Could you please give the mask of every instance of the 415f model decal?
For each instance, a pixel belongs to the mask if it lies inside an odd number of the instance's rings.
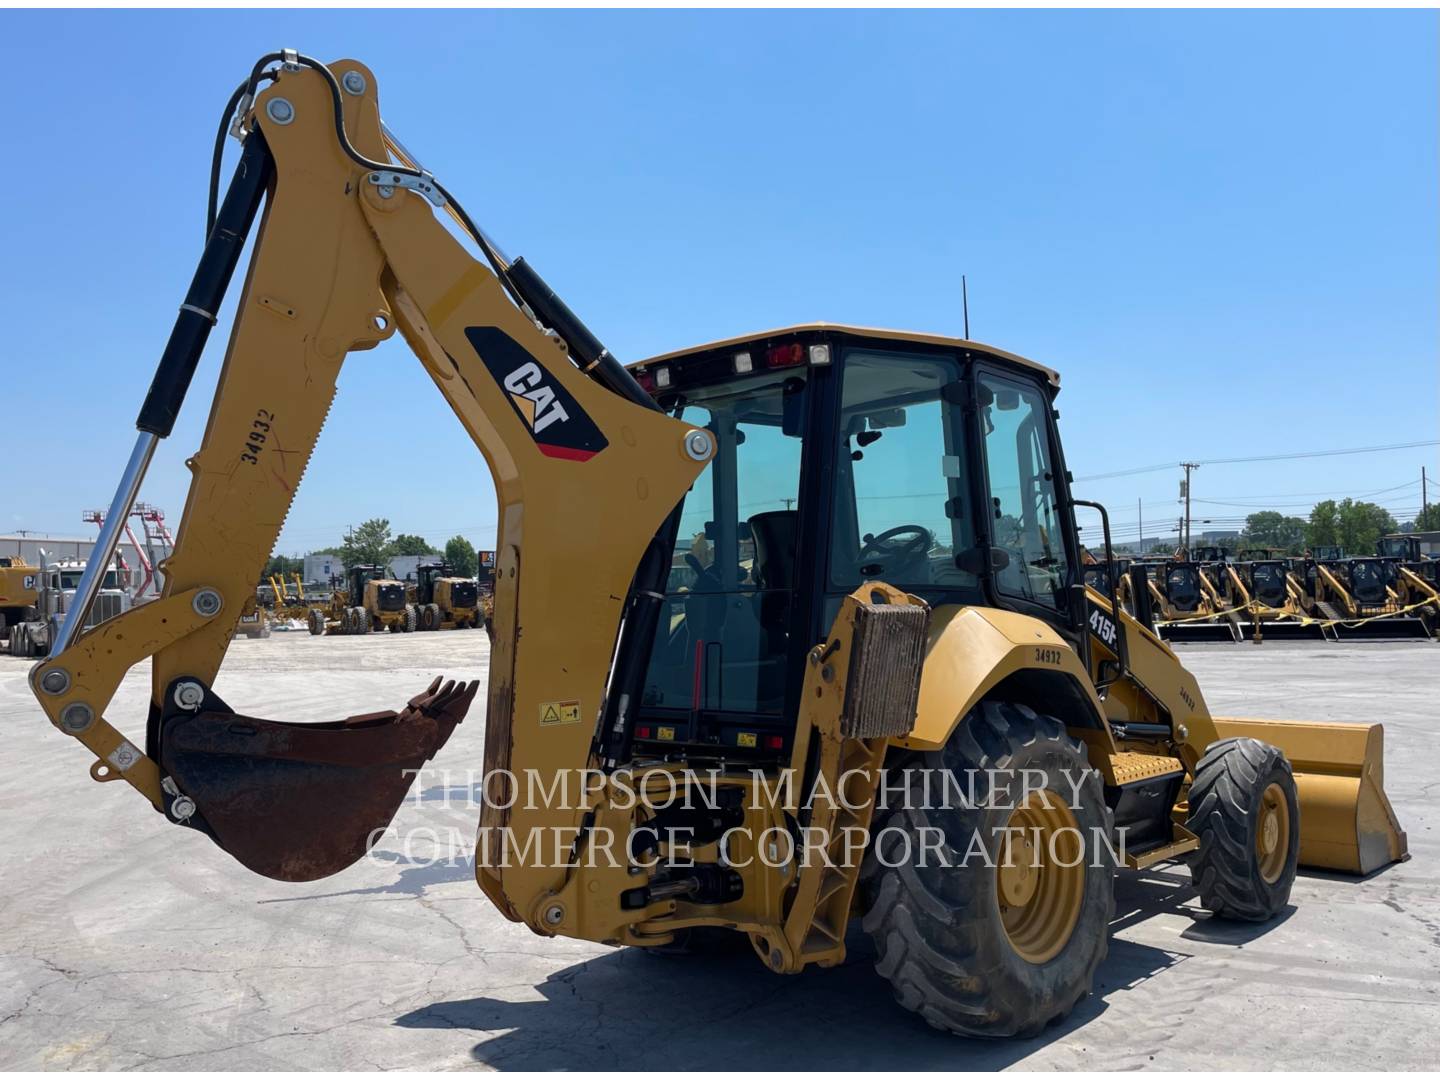
[[[540,452],[550,457],[578,461],[586,461],[608,446],[608,441],[570,393],[505,332],[495,327],[470,327],[464,332],[487,369],[505,393],[516,413],[531,433]]]

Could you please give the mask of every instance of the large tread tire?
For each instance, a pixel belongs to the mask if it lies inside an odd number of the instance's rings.
[[[418,620],[418,611],[416,605],[407,605],[405,609],[405,620],[403,624],[403,631],[407,633],[416,631]]]
[[[313,610],[307,615],[308,629],[311,636],[322,636],[325,632],[325,620],[323,614],[317,610]]]
[[[868,874],[869,909],[862,922],[877,948],[877,971],[890,981],[898,1002],[941,1030],[977,1037],[1029,1037],[1068,1014],[1090,991],[1096,970],[1107,954],[1109,925],[1114,909],[1113,823],[1097,773],[1089,766],[1082,743],[1070,738],[1061,722],[1015,703],[984,701],[961,723],[942,750],[918,754],[905,785],[902,807],[887,807],[871,828],[878,867]],[[1012,945],[1001,920],[996,879],[1001,833],[1022,790],[1025,769],[1043,769],[1057,792],[1071,791],[1066,775],[1080,777],[1078,800],[1065,795],[1082,837],[1084,870],[1076,923],[1056,956],[1042,963],[1030,963]],[[964,786],[973,775],[983,797],[984,777],[995,775],[995,800],[978,797],[973,804],[952,797],[948,806],[936,797],[948,771]],[[935,828],[943,832],[945,860],[916,860],[913,855]],[[989,858],[965,857],[973,836],[979,835]],[[931,780],[932,798],[925,794],[926,774]]]
[[[1300,829],[1298,795],[1290,763],[1277,747],[1252,738],[1221,739],[1210,745],[1198,765],[1189,794],[1189,828],[1201,843],[1189,862],[1202,907],[1221,918],[1264,923],[1287,906],[1298,864]],[[1272,783],[1279,787],[1288,805],[1285,863],[1276,881],[1265,881],[1256,842],[1264,793]]]

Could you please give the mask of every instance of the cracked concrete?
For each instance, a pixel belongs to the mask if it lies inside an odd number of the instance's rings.
[[[370,858],[327,881],[287,886],[250,875],[198,834],[171,827],[124,785],[92,783],[84,750],[51,727],[29,695],[23,662],[0,656],[0,720],[8,763],[0,788],[0,1069],[215,1069],[697,1068],[861,1069],[1418,1068],[1440,1059],[1440,1033],[1431,1021],[1440,1005],[1440,816],[1425,802],[1440,758],[1440,646],[1424,644],[1186,646],[1183,651],[1217,714],[1385,721],[1387,784],[1415,858],[1363,881],[1303,873],[1284,917],[1261,929],[1210,922],[1197,908],[1183,867],[1121,875],[1112,947],[1095,992],[1066,1022],[1032,1041],[984,1044],[940,1035],[892,1004],[863,933],[851,932],[849,959],[838,969],[772,977],[747,955],[674,959],[537,936],[494,911],[475,886],[468,854],[475,824],[466,769],[480,770],[484,721],[478,708],[439,756],[450,777],[427,777],[397,816],[398,833],[420,836],[412,847],[388,837]],[[216,691],[251,715],[320,720],[400,705],[436,675],[484,679],[488,651],[483,633],[457,632],[348,639],[285,635],[234,644]],[[132,738],[142,738],[149,665],[130,674],[107,715]]]

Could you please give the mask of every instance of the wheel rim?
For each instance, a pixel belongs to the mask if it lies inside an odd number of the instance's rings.
[[[1063,950],[1073,934],[1083,903],[1085,878],[1084,847],[1075,816],[1060,795],[1049,791],[1034,792],[1012,812],[1003,836],[996,874],[996,889],[1002,924],[1012,949],[1027,962],[1038,965],[1050,961]]]
[[[1283,872],[1288,859],[1289,839],[1289,806],[1283,790],[1278,783],[1270,783],[1262,793],[1256,831],[1255,844],[1261,878],[1271,885],[1278,880]]]

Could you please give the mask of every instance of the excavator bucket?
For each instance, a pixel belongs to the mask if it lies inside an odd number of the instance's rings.
[[[1214,724],[1220,738],[1249,737],[1269,743],[1284,751],[1293,768],[1299,798],[1301,827],[1299,861],[1302,866],[1364,875],[1409,857],[1407,838],[1383,789],[1383,725],[1215,718]]]
[[[235,715],[210,695],[199,711],[168,716],[160,726],[160,763],[177,787],[170,804],[171,815],[208,834],[221,847],[252,871],[277,880],[297,882],[314,880],[338,872],[363,856],[388,826],[421,766],[443,746],[475,696],[478,683],[442,683],[438,678],[400,712],[384,711],[327,723],[287,723]],[[176,809],[179,797],[190,801]]]

